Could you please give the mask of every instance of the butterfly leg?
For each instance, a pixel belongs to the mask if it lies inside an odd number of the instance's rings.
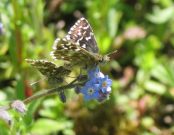
[[[64,104],[66,101],[66,94],[65,96],[64,90],[60,90],[62,91],[58,91],[58,94],[60,99]]]

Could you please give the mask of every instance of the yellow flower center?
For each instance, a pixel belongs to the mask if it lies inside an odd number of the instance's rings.
[[[102,87],[106,87],[107,86],[107,82],[105,81],[102,83]]]

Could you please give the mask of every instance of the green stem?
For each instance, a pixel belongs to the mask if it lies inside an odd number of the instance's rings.
[[[48,89],[50,90],[45,90],[35,94],[35,95],[32,96],[22,101],[26,104],[30,102],[39,98],[54,94],[55,93],[61,90],[63,90],[73,88],[79,85],[82,85],[84,83],[76,83],[74,82],[78,81],[79,78],[74,79],[71,83],[67,84],[69,85],[61,86],[56,88]]]
[[[12,0],[13,11],[14,13],[14,17],[13,19],[15,27],[14,30],[15,34],[16,46],[16,51],[17,61],[19,65],[17,66],[21,65],[23,57],[22,56],[23,52],[22,54],[23,50],[23,41],[21,29],[22,25],[21,27],[21,13],[19,12],[20,8],[18,5],[17,1],[16,0]]]
[[[82,83],[75,83],[77,84],[73,84],[64,86],[51,89],[42,91],[37,93],[34,95],[22,101],[26,104],[32,101],[40,98],[43,97],[51,95],[61,90],[64,90],[73,88],[79,85],[82,85]]]
[[[70,83],[67,85],[54,88],[48,90],[44,90],[37,93],[32,96],[27,98],[22,101],[26,104],[34,100],[36,100],[42,97],[48,96],[54,94],[59,91],[62,90],[64,90],[74,88],[77,86],[85,84],[83,83],[85,82],[78,83],[74,83],[77,82],[79,78],[74,79],[71,83]],[[9,110],[11,108],[10,105],[12,103],[10,103],[6,106],[4,106],[0,108],[1,111],[1,109],[5,110]]]

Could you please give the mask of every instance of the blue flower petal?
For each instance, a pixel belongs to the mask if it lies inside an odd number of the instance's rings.
[[[104,78],[104,74],[101,72],[100,71],[98,67],[94,68],[88,71],[88,75],[89,79],[97,78],[101,78],[99,77]]]
[[[112,80],[110,79],[108,79],[107,82],[108,87],[110,87],[112,84]]]
[[[105,78],[101,78],[99,79],[99,83],[101,88],[106,88],[111,86],[112,84],[112,80],[107,77],[109,76],[105,76]]]
[[[87,100],[98,99],[100,95],[99,94],[99,84],[94,84],[92,85],[86,85],[82,88],[80,92],[84,95],[84,99]]]
[[[105,87],[107,88],[103,88],[101,89],[102,93],[109,94],[111,93],[111,87]]]

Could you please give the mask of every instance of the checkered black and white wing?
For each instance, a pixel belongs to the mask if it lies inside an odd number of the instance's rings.
[[[41,72],[41,74],[45,76],[48,79],[49,83],[53,84],[55,83],[59,83],[63,82],[65,76],[67,76],[71,71],[67,68],[66,68],[63,66],[57,67],[54,63],[44,60],[38,60],[26,59],[27,63],[31,64],[34,67]]]
[[[86,19],[84,18],[80,18],[70,29],[70,30],[66,36],[65,37],[66,40],[71,42],[77,45],[78,45],[83,48],[90,52],[94,53],[98,53],[98,48],[94,35],[93,31],[90,25]]]
[[[88,63],[86,63],[90,61],[92,62],[94,58],[91,54],[90,56],[91,53],[81,47],[80,46],[69,41],[65,38],[61,39],[57,38],[54,43],[53,47],[53,51],[49,54],[53,57],[53,59],[57,60],[56,59],[68,61],[73,65],[88,65]]]

